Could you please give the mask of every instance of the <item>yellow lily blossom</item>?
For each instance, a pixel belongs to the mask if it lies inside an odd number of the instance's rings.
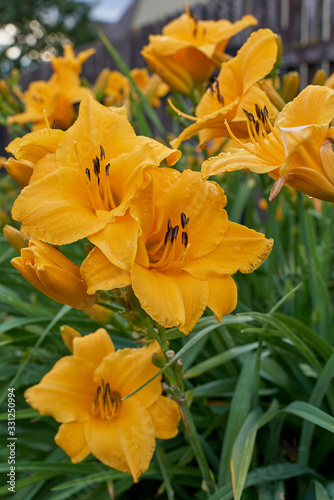
[[[111,71],[109,73],[104,92],[106,95],[104,102],[106,106],[126,105],[129,106],[130,84],[128,78],[118,71]]]
[[[15,156],[8,159],[5,164],[6,171],[16,183],[23,187],[54,170],[53,165],[53,159],[51,155],[56,149],[61,138],[63,137],[64,131],[57,129],[44,128],[28,134],[20,138],[16,138],[6,147],[6,151]],[[38,167],[35,168],[38,163]]]
[[[134,482],[138,482],[139,476],[148,469],[156,444],[156,439],[170,439],[178,434],[177,424],[180,419],[180,413],[176,402],[162,395],[161,376],[156,378],[139,392],[126,400],[122,400],[157,373],[158,369],[152,364],[152,355],[161,351],[156,342],[144,347],[135,349],[128,348],[116,350],[110,337],[103,327],[94,333],[83,336],[72,336],[73,355],[61,358],[43,378],[40,383],[26,390],[25,397],[28,403],[42,414],[52,415],[61,425],[55,438],[56,443],[69,455],[73,463],[81,462],[91,453],[99,460],[109,466],[132,475]]]
[[[187,170],[181,174],[173,169],[161,169],[153,172],[152,201],[148,203],[149,197],[137,200],[146,215],[133,267],[128,271],[112,264],[97,247],[92,250],[81,266],[81,272],[88,286],[88,293],[93,293],[97,290],[107,290],[131,285],[143,309],[157,322],[167,328],[177,326],[187,335],[208,306],[215,314],[219,321],[236,307],[237,297],[236,286],[231,276],[239,270],[245,273],[251,272],[261,265],[271,251],[273,241],[266,239],[263,235],[238,224],[230,222],[224,209],[226,198],[224,192],[216,183],[202,180],[200,173]]]
[[[19,271],[26,280],[43,293],[57,302],[67,304],[76,309],[85,309],[92,306],[96,301],[96,295],[87,295],[87,287],[80,273],[80,268],[73,263],[60,252],[51,246],[32,238],[29,242],[29,246],[21,249],[21,256],[11,260],[11,264]]]
[[[150,180],[150,171],[158,166],[165,158],[169,164],[174,164],[182,154],[178,151],[173,150],[149,138],[136,135],[127,118],[125,108],[107,108],[88,96],[81,102],[78,118],[74,125],[65,132],[54,153],[48,160],[49,164],[54,171],[25,187],[15,202],[12,213],[14,219],[22,223],[21,229],[24,234],[55,245],[67,244],[86,237],[103,251],[111,262],[125,269],[130,269],[136,253],[138,235],[141,230],[138,213],[132,209],[132,203]],[[39,175],[38,164],[33,174]],[[43,137],[38,147],[43,147]]]
[[[257,20],[251,15],[246,15],[240,20],[233,23],[227,20],[211,21],[198,20],[191,15],[188,6],[185,13],[165,26],[162,31],[162,35],[149,35],[149,45],[145,46],[141,52],[148,65],[167,83],[172,90],[185,94],[189,94],[193,87],[194,82],[200,83],[208,81],[215,67],[219,67],[224,59],[224,51],[230,38],[247,27],[257,24]]]
[[[247,121],[243,112],[243,108],[253,107],[256,101],[262,107],[267,106],[270,118],[275,118],[278,112],[267,96],[260,88],[257,82],[266,76],[273,68],[277,55],[276,35],[270,29],[260,29],[252,34],[238,52],[234,58],[223,64],[216,80],[209,87],[201,99],[196,109],[196,118],[186,115],[187,118],[193,119],[195,123],[186,128],[175,140],[171,141],[172,147],[178,147],[183,141],[192,137],[195,133],[199,132],[200,145],[216,137],[230,137],[224,123],[227,119],[231,128],[238,138],[248,138]]]
[[[161,104],[160,97],[164,97],[169,91],[169,88],[167,84],[163,82],[159,75],[154,73],[150,77],[148,70],[145,68],[135,68],[130,71],[131,76],[140,89],[144,94],[152,107],[160,107]]]
[[[72,46],[68,46],[64,48],[65,57],[52,57],[50,60],[55,72],[48,81],[35,81],[30,84],[27,91],[24,93],[25,107],[25,111],[10,117],[6,120],[9,124],[18,123],[22,125],[29,122],[33,122],[33,130],[44,128],[55,123],[58,128],[63,129],[67,129],[75,121],[74,103],[80,102],[86,95],[93,95],[90,89],[81,86],[79,75],[82,63],[95,52],[93,49],[81,52],[75,59]]]
[[[329,126],[334,116],[334,92],[326,86],[315,86],[309,85],[295,99],[286,105],[280,113],[273,128],[268,118],[267,111],[256,107],[256,116],[252,115],[250,107],[246,112],[251,143],[239,143],[242,149],[233,149],[228,153],[223,153],[204,162],[202,166],[202,174],[204,178],[220,173],[247,168],[256,173],[267,173],[276,180],[268,200],[273,200],[284,184],[296,189],[311,197],[334,202],[334,154],[332,148],[334,141],[334,129]]]

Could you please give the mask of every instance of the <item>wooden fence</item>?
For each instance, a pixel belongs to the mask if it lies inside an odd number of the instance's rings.
[[[211,0],[206,4],[197,6],[191,10],[199,19],[219,19],[224,18],[234,21],[246,14],[253,14],[258,20],[258,27],[266,27],[271,29],[282,36],[284,47],[282,66],[282,71],[295,70],[300,71],[302,88],[310,82],[316,70],[321,67],[330,73],[334,70],[334,0]],[[156,23],[148,25],[137,31],[130,31],[114,40],[112,32],[107,34],[123,58],[130,67],[143,67],[145,63],[140,53],[141,48],[148,43],[149,34],[159,34],[163,26],[179,14],[175,14]],[[94,82],[99,72],[106,67],[115,68],[114,63],[105,48],[99,41],[92,45],[96,48],[96,54],[85,63],[82,74],[89,82]],[[31,81],[39,79],[48,79],[51,73],[50,65],[45,63],[22,75],[22,85],[25,89]],[[233,55],[249,35],[252,29],[248,28],[233,38],[228,46],[227,51]]]

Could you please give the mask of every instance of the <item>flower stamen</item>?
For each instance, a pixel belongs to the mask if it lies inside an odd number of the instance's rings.
[[[98,386],[94,400],[92,404],[92,412],[94,416],[99,415],[103,419],[109,420],[114,418],[118,415],[120,408],[121,398],[118,392],[112,391],[111,392],[109,382],[105,386],[103,379],[101,385]]]

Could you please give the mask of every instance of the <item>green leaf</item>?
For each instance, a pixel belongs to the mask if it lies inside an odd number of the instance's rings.
[[[185,379],[189,379],[201,375],[238,357],[258,348],[259,344],[258,342],[253,342],[255,343],[247,344],[242,346],[234,347],[222,353],[212,357],[194,366],[188,370],[184,376]]]
[[[332,500],[332,498],[328,491],[322,484],[317,481],[315,481],[315,488],[316,500]]]
[[[227,483],[230,475],[229,470],[230,462],[233,446],[243,424],[249,412],[253,395],[253,386],[256,375],[257,366],[255,353],[248,354],[248,356],[244,364],[235,389],[233,398],[231,403],[229,415],[224,435],[223,443],[220,462],[218,482],[218,486]]]
[[[334,433],[334,418],[329,415],[323,411],[313,406],[308,403],[301,401],[295,401],[287,406],[282,412],[287,412],[295,415],[305,419],[333,433]]]

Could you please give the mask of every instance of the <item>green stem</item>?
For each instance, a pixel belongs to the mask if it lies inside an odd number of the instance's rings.
[[[200,441],[187,401],[183,398],[180,403],[180,407],[185,426],[187,431],[192,448],[199,467],[202,474],[203,480],[205,484],[205,488],[210,496],[216,492],[216,487],[213,474],[209,466]]]

